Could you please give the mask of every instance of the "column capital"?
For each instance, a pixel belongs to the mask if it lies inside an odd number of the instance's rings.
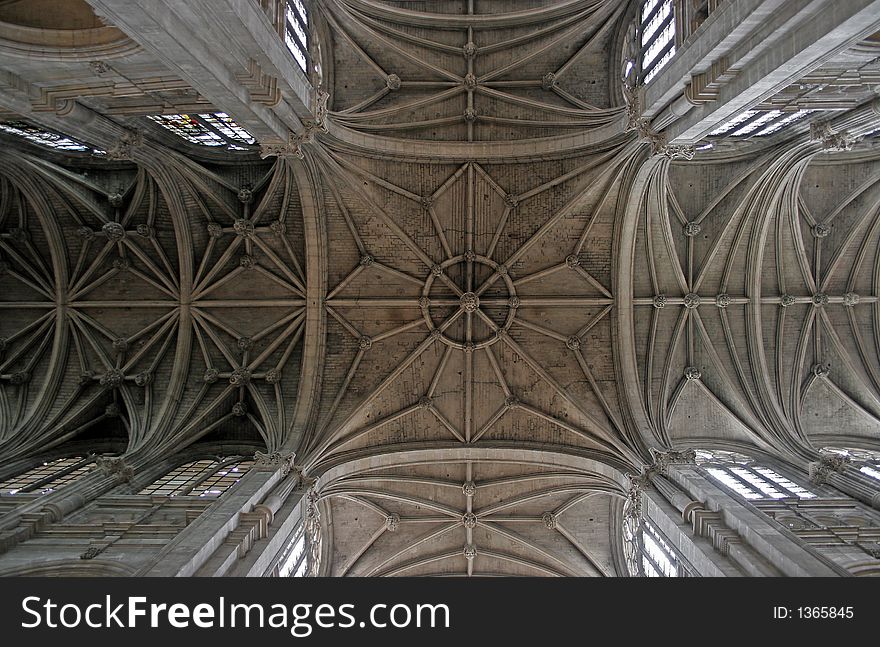
[[[813,484],[820,485],[825,484],[832,473],[844,473],[851,458],[840,454],[826,453],[822,453],[817,461],[811,462],[808,467],[810,480]]]
[[[122,481],[130,481],[134,475],[134,468],[128,464],[123,457],[114,457],[98,456],[95,460],[95,469],[103,475],[117,477]]]
[[[107,149],[106,156],[108,160],[125,161],[132,161],[135,149],[142,147],[144,144],[144,138],[141,131],[132,129],[124,133]]]
[[[284,477],[294,469],[295,453],[284,454],[278,451],[267,453],[257,451],[254,456],[254,469],[258,471],[272,471],[281,470]]]
[[[667,469],[671,465],[694,465],[696,460],[696,452],[692,449],[662,451],[651,448],[651,454],[653,461],[650,469],[660,474],[665,474]]]

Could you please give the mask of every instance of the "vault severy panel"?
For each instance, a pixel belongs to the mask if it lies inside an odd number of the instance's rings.
[[[337,185],[339,201],[332,208],[348,216],[329,221],[338,258],[350,259],[351,270],[330,288],[326,304],[330,332],[337,344],[328,346],[327,382],[341,385],[325,393],[322,427],[307,454],[319,463],[335,453],[417,441],[462,442],[514,440],[616,450],[618,414],[607,316],[614,303],[609,287],[610,248],[609,233],[613,220],[614,170],[594,159],[567,160],[526,179],[524,167],[467,163],[442,167],[394,163],[368,164],[330,154],[323,168],[327,184]]]
[[[22,288],[34,292],[23,314],[3,318],[3,373],[28,376],[4,381],[3,427],[8,455],[57,444],[111,417],[122,417],[131,451],[175,451],[214,431],[254,437],[271,448],[289,439],[299,373],[299,340],[302,334],[302,232],[296,188],[284,162],[214,170],[171,155],[164,159],[162,170],[154,173],[146,169],[76,175],[47,162],[21,155],[19,171],[8,176],[2,216],[4,272],[5,309],[13,314]]]
[[[572,470],[558,470],[509,461],[467,461],[419,465],[410,468],[376,469],[341,479],[323,488],[322,503],[332,520],[334,538],[332,575],[363,576],[493,576],[497,575],[542,576],[603,576],[614,574],[608,532],[612,507],[621,505],[621,500],[600,490],[614,487],[593,475]]]
[[[345,0],[334,0],[326,4],[328,26],[334,40],[333,116],[336,123],[352,130],[407,139],[428,139],[444,141],[485,141],[536,138],[614,123],[619,113],[614,98],[609,97],[608,70],[616,67],[612,50],[616,26],[625,4],[613,2],[522,7],[524,3],[512,2],[456,7],[456,3],[431,3],[415,6]]]

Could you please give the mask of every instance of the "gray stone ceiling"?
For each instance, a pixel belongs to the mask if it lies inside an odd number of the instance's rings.
[[[90,435],[121,438],[132,464],[145,464],[207,439],[297,453],[296,463],[317,481],[333,575],[612,575],[622,570],[617,547],[625,474],[641,472],[654,448],[713,447],[772,454],[802,467],[825,445],[876,446],[880,416],[880,237],[877,151],[868,143],[848,153],[826,154],[801,131],[680,162],[658,155],[630,129],[618,74],[628,3],[612,1],[426,1],[322,0],[313,15],[322,38],[322,86],[331,95],[325,129],[302,147],[303,159],[209,158],[149,140],[126,162],[83,162],[10,145],[0,152],[0,456],[9,461]]]

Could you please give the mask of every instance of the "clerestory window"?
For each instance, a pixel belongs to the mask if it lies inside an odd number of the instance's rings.
[[[179,496],[193,496],[213,498],[218,497],[237,483],[240,479],[253,465],[253,460],[245,460],[240,457],[230,457],[223,459],[203,459],[186,463],[176,468],[141,490],[139,494],[174,497]]]
[[[764,500],[789,498],[806,499],[818,498],[816,494],[773,469],[738,453],[731,452],[698,450],[696,454],[696,461],[705,471],[713,479],[748,500]]]
[[[214,147],[223,147],[229,150],[247,150],[256,144],[256,139],[225,112],[192,115],[186,114],[158,115],[149,115],[149,119],[181,138],[191,143],[203,146]]]
[[[72,456],[44,462],[17,476],[0,483],[0,494],[8,495],[23,494],[48,494],[71,484],[89,472],[95,457]]]
[[[60,151],[67,152],[90,153],[96,155],[105,155],[105,151],[93,147],[64,134],[21,121],[0,122],[0,132],[21,138],[41,146]]]
[[[639,57],[640,83],[647,83],[672,59],[676,50],[676,30],[674,0],[644,0],[639,16],[638,43],[640,47]]]

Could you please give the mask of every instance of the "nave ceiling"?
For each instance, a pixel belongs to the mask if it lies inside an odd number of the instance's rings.
[[[296,453],[296,464],[317,481],[329,571],[332,575],[612,575],[621,571],[619,530],[627,476],[651,463],[651,449],[719,448],[771,455],[804,467],[822,446],[873,446],[880,430],[880,236],[877,150],[869,139],[850,152],[827,154],[801,128],[680,160],[655,155],[629,119],[620,77],[624,28],[633,15],[629,2],[592,0],[427,1],[321,0],[313,13],[321,40],[321,89],[329,95],[323,122],[295,155],[261,158],[253,151],[205,154],[152,133],[127,162],[74,158],[10,144],[0,154],[0,455],[9,461],[100,438],[144,464],[206,442]],[[85,103],[131,127],[130,100],[97,93]],[[181,80],[180,88],[149,96],[168,102],[172,91],[201,106],[204,100]],[[141,69],[154,64],[150,50],[132,52]]]

